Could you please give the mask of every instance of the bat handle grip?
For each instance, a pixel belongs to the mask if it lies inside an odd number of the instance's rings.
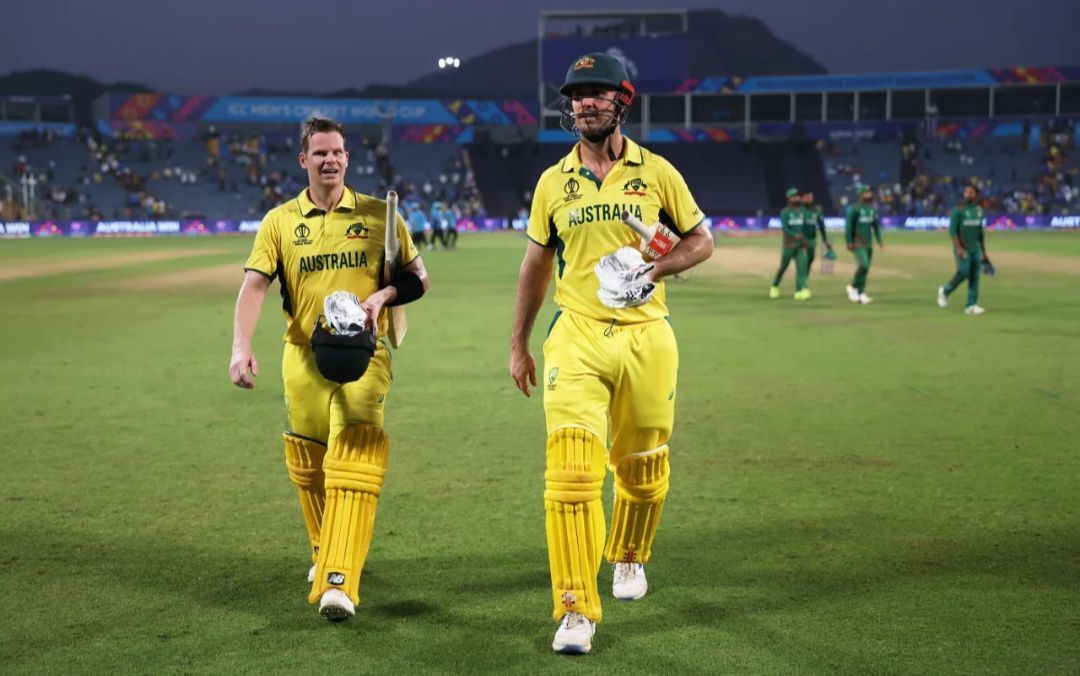
[[[634,230],[643,240],[648,241],[651,239],[651,234],[646,226],[641,221],[628,211],[624,211],[622,214],[622,218],[623,222]]]

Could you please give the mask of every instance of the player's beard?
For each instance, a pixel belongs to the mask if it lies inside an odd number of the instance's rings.
[[[617,125],[614,113],[609,113],[609,123],[596,129],[588,130],[579,128],[582,137],[591,143],[598,144],[603,143],[606,139],[612,135]]]

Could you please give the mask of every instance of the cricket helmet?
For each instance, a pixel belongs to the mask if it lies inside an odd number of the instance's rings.
[[[569,68],[560,91],[564,98],[560,106],[561,117],[560,124],[564,130],[577,135],[578,131],[572,108],[573,92],[577,87],[600,87],[612,89],[616,92],[614,118],[611,130],[617,125],[625,123],[637,91],[630,82],[626,68],[622,61],[610,55],[598,52],[584,55],[575,60]]]
[[[359,380],[365,373],[376,349],[376,341],[373,333],[365,330],[353,335],[338,334],[324,324],[322,315],[316,322],[311,339],[311,345],[319,372],[328,380],[342,384]]]

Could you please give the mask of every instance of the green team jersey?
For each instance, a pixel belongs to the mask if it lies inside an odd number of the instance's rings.
[[[958,237],[965,248],[981,248],[983,233],[984,213],[982,208],[976,205],[964,204],[966,205],[954,207],[950,215],[949,226],[949,236]]]
[[[880,220],[876,209],[869,205],[859,204],[850,206],[847,211],[845,225],[845,240],[847,244],[853,244],[858,247],[872,248],[871,234],[875,235],[879,244],[881,243]]]
[[[816,241],[816,236],[820,230],[824,242],[828,242],[824,227],[824,219],[821,210],[816,207],[804,207],[805,217],[803,228],[803,235],[812,246]]]
[[[805,210],[801,207],[792,208],[790,207],[785,207],[780,214],[781,227],[783,234],[784,247],[790,247],[795,245],[795,241],[799,236],[803,235],[804,224],[807,220]]]

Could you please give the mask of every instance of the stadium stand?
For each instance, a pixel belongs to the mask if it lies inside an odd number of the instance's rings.
[[[1034,215],[1071,212],[1080,201],[1080,169],[1075,152],[1068,152],[1072,132],[1066,128],[1049,127],[1034,144],[1028,136],[1008,138],[940,138],[926,140],[919,134],[910,134],[901,141],[837,141],[820,143],[833,202],[839,209],[851,203],[858,185],[868,184],[874,187],[878,204],[883,214],[911,216],[944,216],[961,198],[964,186],[974,184],[980,189],[982,204],[987,211]]]
[[[288,132],[219,131],[210,127],[201,138],[185,140],[137,140],[109,139],[84,131],[72,137],[47,137],[29,133],[0,145],[0,170],[8,190],[17,198],[23,175],[34,175],[39,216],[55,219],[256,218],[303,188],[305,177],[296,160],[297,145]],[[381,194],[392,185],[428,209],[432,200],[448,201],[459,216],[471,217],[485,212],[465,153],[455,144],[403,144],[395,147],[393,159],[382,144],[362,138],[352,144],[349,183],[362,192]]]

